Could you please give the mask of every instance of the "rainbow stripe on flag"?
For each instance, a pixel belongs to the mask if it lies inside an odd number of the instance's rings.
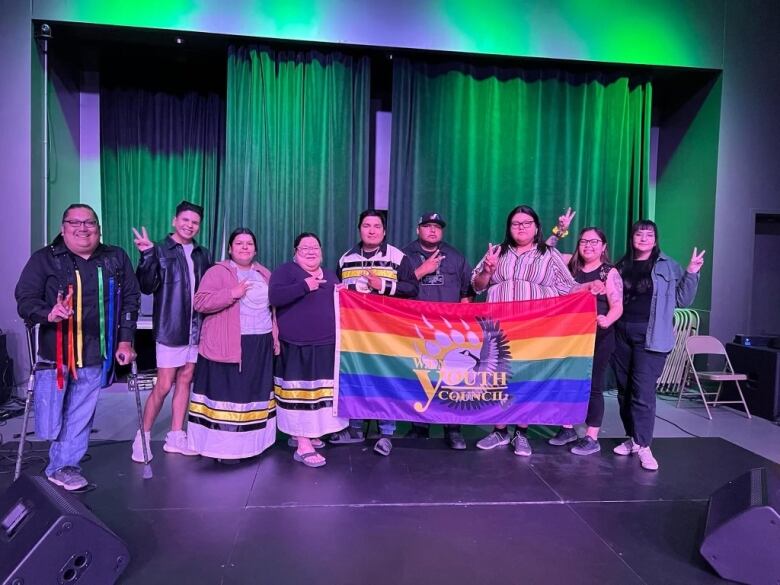
[[[543,300],[491,303],[434,303],[399,299],[340,290],[336,294],[337,321],[335,407],[339,416],[345,417],[455,424],[497,424],[504,423],[555,424],[576,424],[584,421],[589,398],[596,325],[596,298],[587,292]]]

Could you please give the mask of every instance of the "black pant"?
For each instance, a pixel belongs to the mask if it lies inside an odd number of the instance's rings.
[[[586,419],[586,424],[590,427],[600,428],[603,422],[604,410],[604,401],[603,392],[605,384],[605,376],[615,348],[615,338],[614,327],[606,329],[597,329],[594,352],[590,394]]]
[[[652,443],[656,406],[656,383],[662,372],[668,353],[653,352],[645,349],[645,338],[647,330],[647,323],[635,323],[619,321],[615,326],[615,348],[612,361],[616,377],[620,414],[627,436],[632,437],[639,446],[648,446]]]

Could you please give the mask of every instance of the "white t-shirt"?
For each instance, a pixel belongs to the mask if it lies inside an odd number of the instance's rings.
[[[263,334],[271,332],[272,328],[271,314],[268,297],[268,285],[257,271],[250,269],[244,270],[236,266],[239,281],[247,280],[252,284],[240,300],[240,312],[241,334]]]
[[[196,282],[195,276],[194,263],[192,259],[192,255],[194,248],[194,244],[190,243],[191,244],[183,244],[184,253],[189,273],[191,310],[189,317],[190,328],[189,339],[191,344],[197,344],[198,340],[193,338],[193,327],[192,329],[194,298]]]

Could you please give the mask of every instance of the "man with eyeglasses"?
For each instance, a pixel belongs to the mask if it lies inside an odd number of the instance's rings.
[[[151,459],[150,439],[152,427],[172,386],[175,386],[172,402],[171,431],[166,434],[164,452],[193,456],[198,453],[189,448],[183,426],[189,403],[191,384],[197,359],[202,316],[193,309],[194,294],[203,275],[211,265],[210,252],[195,241],[203,215],[203,207],[183,200],[176,208],[172,222],[173,232],[156,244],[151,241],[144,227],[139,231],[134,228],[135,244],[141,255],[136,272],[143,294],[154,294],[153,315],[153,331],[156,343],[157,381],[145,405],[143,416],[144,439]],[[132,461],[144,463],[140,431],[138,431],[132,446]]]
[[[474,295],[470,282],[471,276],[471,268],[467,260],[457,249],[443,241],[444,228],[447,224],[438,212],[426,212],[419,218],[417,229],[418,238],[404,247],[403,251],[409,259],[419,284],[417,300],[432,302],[469,302]],[[445,425],[445,437],[450,448],[457,450],[466,450],[466,443],[462,434],[460,425]],[[427,436],[429,432],[428,425],[414,423],[408,436]]]
[[[127,253],[119,247],[102,244],[99,221],[93,209],[86,204],[72,204],[64,211],[60,233],[50,245],[34,252],[23,270],[15,289],[18,313],[28,326],[39,325],[37,364],[35,368],[35,423],[37,436],[51,441],[46,475],[51,482],[69,491],[85,488],[88,484],[78,464],[86,453],[100,387],[108,385],[112,379],[114,360],[123,365],[129,364],[135,356],[132,346],[140,300],[139,288]]]

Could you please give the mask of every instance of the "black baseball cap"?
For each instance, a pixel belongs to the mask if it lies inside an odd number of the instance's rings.
[[[442,227],[442,228],[446,227],[446,223],[440,214],[433,212],[426,212],[419,218],[418,222],[418,226],[423,225],[429,223],[435,223]]]

